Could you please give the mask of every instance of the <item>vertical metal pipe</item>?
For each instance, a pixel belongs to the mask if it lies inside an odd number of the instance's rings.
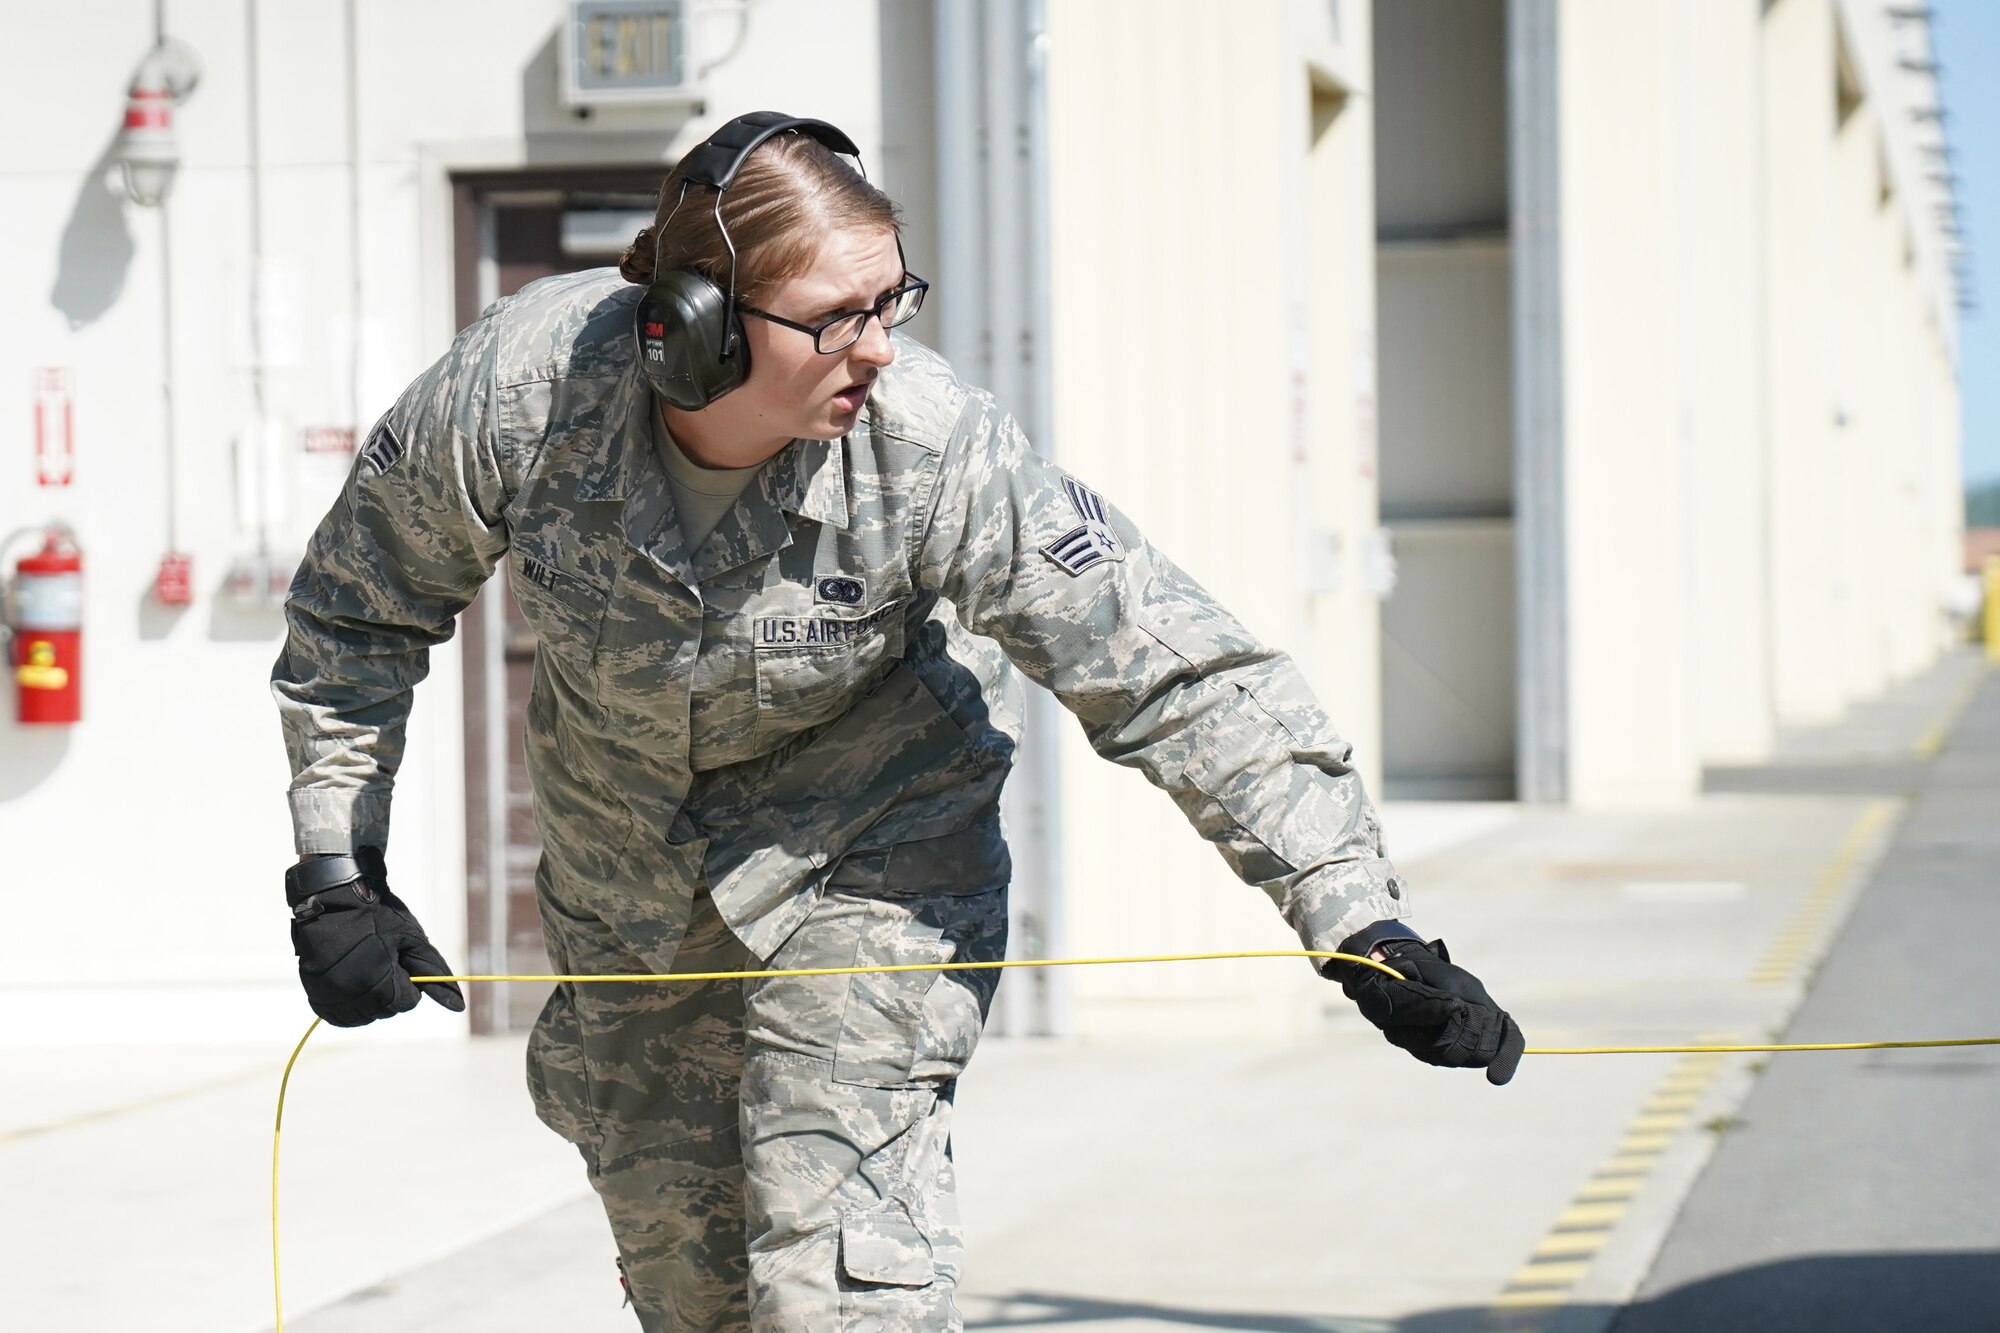
[[[358,448],[364,419],[365,405],[361,381],[363,289],[362,238],[362,169],[358,66],[359,61],[357,0],[344,0],[345,72],[345,97],[347,122],[349,233],[351,274],[349,348],[350,397],[349,414]]]
[[[509,931],[511,905],[509,766],[511,749],[506,651],[507,598],[502,580],[491,582],[481,591],[481,663],[484,689],[482,703],[486,838],[485,846],[487,903],[482,929],[486,972],[510,972]],[[510,983],[494,983],[488,993],[490,1031],[507,1032],[511,1025]]]
[[[1003,408],[1025,421],[1025,345],[1028,333],[1023,283],[1026,265],[1022,180],[1025,133],[1021,102],[1025,33],[1016,0],[986,0],[977,8],[982,22],[980,67],[986,76],[982,92],[984,160],[983,216],[987,221],[987,322],[991,359],[986,384]]]
[[[937,78],[939,337],[943,354],[973,383],[986,383],[990,369],[985,347],[986,241],[980,186],[984,138],[979,91],[982,80],[977,17],[967,0],[938,0],[935,31]]]
[[[171,197],[161,199],[159,206],[160,263],[161,279],[162,374],[161,383],[165,476],[163,489],[166,514],[166,550],[178,553],[178,467],[175,392],[176,373],[174,347],[174,293],[172,277],[173,252],[171,218]]]
[[[1025,348],[1023,422],[1036,448],[1049,457],[1057,456],[1053,419],[1046,53],[1047,41],[1043,0],[1022,0],[1022,116],[1025,133],[1022,177],[1023,269],[1017,286],[1024,300]],[[1038,880],[1036,899],[1041,947],[1049,957],[1067,954],[1061,859],[1062,835],[1059,772],[1059,706],[1045,691],[1027,691],[1022,807],[1029,826],[1022,860]],[[1070,979],[1063,969],[1032,969],[1041,976],[1030,1025],[1036,1035],[1064,1035],[1071,1029]]]
[[[1558,0],[1508,0],[1507,45],[1515,522],[1517,601],[1517,795],[1522,801],[1548,803],[1567,799],[1569,768],[1566,551],[1560,239]]]
[[[274,463],[267,436],[266,355],[264,334],[263,167],[261,150],[260,75],[258,24],[259,0],[245,0],[246,69],[245,74],[249,193],[249,267],[250,371],[253,421],[249,446],[259,461],[254,471],[258,488],[256,497],[258,577],[267,581],[270,548],[269,495],[272,487],[268,471]],[[262,597],[266,588],[259,586],[257,594]]]
[[[1048,347],[1046,139],[1041,64],[1041,6],[1024,0],[939,0],[935,15],[941,349],[967,380],[990,388],[1040,449],[1049,447],[1050,411]],[[1056,787],[1058,721],[1054,701],[1037,689],[1025,697],[1023,745],[1005,805],[1016,870],[1012,909],[1015,955],[1051,953],[1061,937]],[[998,1032],[1047,1034],[1067,1027],[1065,979],[1043,969],[1004,981],[992,1024]]]
[[[164,463],[165,540],[167,552],[178,552],[178,462],[175,393],[176,374],[174,348],[174,295],[172,277],[171,191],[158,202],[159,215],[162,352],[161,396]],[[154,8],[155,49],[165,45],[164,0],[156,0]]]
[[[1029,332],[1026,369],[1030,400],[1026,423],[1036,446],[1045,456],[1056,457],[1053,434],[1051,319],[1051,258],[1046,57],[1047,39],[1044,0],[1024,0],[1024,83],[1022,105],[1025,130],[1025,157],[1023,175],[1025,269],[1020,286],[1026,300],[1026,316]]]
[[[504,579],[489,581],[479,594],[483,691],[485,849],[487,902],[478,943],[487,961],[486,970],[499,974],[509,971],[509,911],[511,902],[509,761],[511,753],[509,681],[506,665],[506,625],[509,602]],[[477,277],[479,308],[484,310],[500,297],[497,255],[497,207],[490,201],[481,201],[479,219],[479,259]],[[511,983],[494,983],[490,989],[488,1016],[492,1032],[507,1032],[511,1025]]]
[[[1018,0],[986,0],[980,5],[979,64],[985,75],[981,101],[985,146],[981,213],[987,224],[986,278],[989,363],[986,385],[1033,441],[1034,392],[1027,376],[1027,349],[1034,332],[1028,318],[1024,170],[1026,139],[1023,100],[1026,31]],[[1023,738],[1004,808],[1015,871],[1010,900],[1011,952],[1020,957],[1048,956],[1050,867],[1043,853],[1047,795],[1044,785],[1044,745],[1036,721],[1044,701],[1040,690],[1027,690],[1023,700]],[[1046,1032],[1048,968],[1009,976],[1001,1008],[1002,1030],[1014,1035]]]

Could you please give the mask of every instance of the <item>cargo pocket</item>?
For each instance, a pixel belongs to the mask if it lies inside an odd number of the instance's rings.
[[[874,1209],[844,1214],[840,1222],[840,1264],[845,1277],[856,1284],[918,1288],[929,1286],[936,1278],[931,1244],[900,1201],[892,1200]]]
[[[830,875],[826,892],[859,916],[853,966],[996,962],[1004,958],[1008,926],[1007,884],[1011,866],[996,816],[965,830],[850,856]],[[835,1081],[880,1086],[944,1082],[962,1072],[976,1046],[1000,976],[999,969],[867,971],[850,976],[835,1051]]]
[[[526,1072],[531,1101],[538,1119],[594,1161],[600,1137],[589,1102],[588,1078],[585,1072],[580,1026],[567,989],[560,986],[552,991],[530,1033],[526,1046]]]
[[[933,839],[847,855],[831,874],[812,912],[769,960],[774,969],[831,969],[999,961],[1006,950],[1008,863],[995,821]],[[924,970],[779,977],[755,983],[748,995],[748,1037],[764,1046],[829,1063],[834,1082],[889,1088],[938,1084],[960,1073],[973,1052],[998,979],[998,970]]]

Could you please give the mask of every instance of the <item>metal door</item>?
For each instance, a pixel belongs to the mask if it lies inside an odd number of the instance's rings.
[[[464,679],[469,967],[472,972],[542,973],[549,970],[535,899],[534,872],[542,849],[523,754],[524,715],[533,675],[535,640],[501,576],[495,575],[461,619]],[[661,170],[654,167],[627,171],[466,177],[455,180],[458,322],[463,327],[490,303],[541,277],[617,263],[618,252],[650,218]],[[546,985],[496,984],[469,988],[474,1032],[518,1031],[531,1025],[549,992]]]

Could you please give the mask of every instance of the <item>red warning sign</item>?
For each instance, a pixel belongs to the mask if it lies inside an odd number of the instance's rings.
[[[303,430],[302,445],[304,452],[312,454],[353,454],[355,447],[355,431],[350,427],[322,427]]]
[[[69,368],[36,368],[33,377],[33,430],[37,484],[43,487],[66,487],[73,484],[75,469],[73,378]]]

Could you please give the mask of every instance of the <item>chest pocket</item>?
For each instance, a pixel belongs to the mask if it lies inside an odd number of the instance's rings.
[[[582,693],[591,694],[588,684],[592,675],[593,658],[607,606],[608,592],[533,550],[516,547],[509,560],[509,586],[525,620],[532,629],[540,651],[549,655],[553,663]]]
[[[844,616],[825,614],[825,608],[803,614],[754,616],[751,625],[758,705],[758,736],[768,738],[822,723],[842,714],[903,655],[905,644],[905,601],[898,600],[866,612]]]

